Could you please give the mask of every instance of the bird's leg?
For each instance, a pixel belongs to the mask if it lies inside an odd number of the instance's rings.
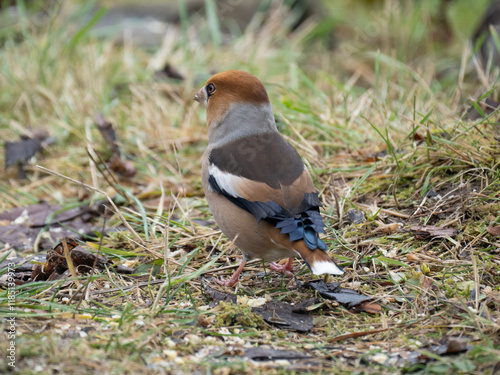
[[[215,279],[216,282],[221,285],[231,287],[235,285],[238,281],[241,273],[243,269],[247,262],[247,260],[243,257],[237,269],[233,274],[230,279],[226,280],[224,280],[221,276],[221,279]]]
[[[293,257],[289,257],[285,264],[281,264],[277,263],[274,262],[270,263],[270,268],[273,270],[286,275],[290,277],[293,277],[293,272],[292,274],[293,268],[292,264],[293,260]]]

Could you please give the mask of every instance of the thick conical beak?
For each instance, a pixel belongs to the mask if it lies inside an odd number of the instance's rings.
[[[207,102],[205,86],[203,86],[197,93],[194,97],[194,100],[206,106]]]

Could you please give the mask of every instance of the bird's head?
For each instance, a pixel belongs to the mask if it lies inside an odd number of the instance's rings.
[[[246,72],[238,70],[229,70],[213,75],[199,91],[193,99],[206,106],[207,114],[207,123],[209,130],[209,137],[215,130],[215,128],[221,128],[225,132],[237,132],[245,134],[253,128],[262,130],[262,128],[270,128],[274,130],[275,126],[269,98],[262,82],[254,76]]]

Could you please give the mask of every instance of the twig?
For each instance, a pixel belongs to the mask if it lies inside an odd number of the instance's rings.
[[[98,249],[95,255],[95,257],[92,268],[90,271],[89,276],[85,284],[84,289],[78,302],[75,308],[77,312],[81,303],[84,299],[91,281],[92,277],[94,274],[100,253],[104,236],[106,224],[106,212],[107,208],[105,208],[103,225],[102,227],[100,239]]]
[[[380,212],[388,214],[394,216],[406,219],[410,219],[410,215],[409,215],[395,211],[382,208],[379,209]],[[369,205],[358,203],[354,203],[358,206],[365,209],[369,209]]]

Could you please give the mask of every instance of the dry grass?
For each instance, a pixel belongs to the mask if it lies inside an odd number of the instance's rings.
[[[115,125],[123,153],[134,162],[138,173],[131,179],[116,177],[134,204],[124,204],[119,210],[131,229],[104,237],[100,252],[137,270],[137,278],[109,272],[94,275],[85,296],[79,288],[88,279],[30,283],[17,287],[17,366],[21,373],[308,373],[491,373],[499,367],[500,271],[499,240],[486,229],[500,224],[498,123],[496,114],[473,121],[461,119],[466,109],[487,92],[497,93],[498,69],[482,73],[468,44],[457,37],[445,47],[436,35],[432,2],[422,1],[420,5],[376,8],[362,13],[362,4],[352,10],[343,2],[336,3],[345,13],[337,28],[338,44],[332,51],[310,37],[315,25],[310,23],[289,35],[281,23],[284,13],[281,7],[261,26],[216,49],[206,38],[204,21],[195,22],[185,33],[173,28],[155,56],[129,44],[120,46],[79,33],[78,21],[86,9],[64,9],[42,28],[27,21],[17,26],[14,34],[0,34],[0,140],[13,140],[36,129],[46,129],[56,141],[39,156],[35,163],[115,196],[116,192],[89,158],[89,151],[106,157],[107,149],[93,123],[94,113],[101,112]],[[239,254],[214,225],[200,186],[201,157],[207,140],[203,109],[190,100],[211,70],[244,69],[260,77],[268,89],[280,130],[304,158],[321,193],[328,230],[325,240],[346,271],[341,283],[371,297],[384,307],[380,315],[356,313],[326,301],[314,311],[315,327],[311,333],[301,334],[263,325],[241,305],[211,305],[201,284],[209,281],[207,271],[218,270],[213,276],[226,276],[226,267],[236,264]],[[0,211],[45,200],[67,206],[79,201],[96,201],[104,196],[53,174],[48,174],[32,165],[27,181],[16,180],[16,169],[9,168],[0,182]],[[314,295],[256,263],[247,267],[237,288],[224,291],[257,298],[266,296],[295,304]],[[266,345],[275,349],[304,352],[311,358],[298,360],[250,361],[242,356],[246,348]],[[445,335],[465,338],[471,347],[466,353],[450,356],[428,353]],[[457,236],[419,240],[408,228],[425,224],[457,229]],[[167,60],[186,76],[183,82],[156,80],[152,70]],[[364,211],[365,222],[350,225],[346,213],[354,208]],[[315,279],[297,259],[294,265],[300,281]],[[434,360],[425,365],[412,363],[415,353],[426,354]],[[0,314],[8,316],[6,290],[0,292]],[[382,330],[363,337],[341,339],[346,333]],[[116,214],[106,223],[107,228],[123,225]],[[244,319],[223,320],[230,311],[237,311]],[[6,353],[6,341],[0,341],[1,352]],[[374,21],[374,28],[361,26]],[[428,43],[431,32],[437,40]],[[96,250],[99,243],[87,243]]]

